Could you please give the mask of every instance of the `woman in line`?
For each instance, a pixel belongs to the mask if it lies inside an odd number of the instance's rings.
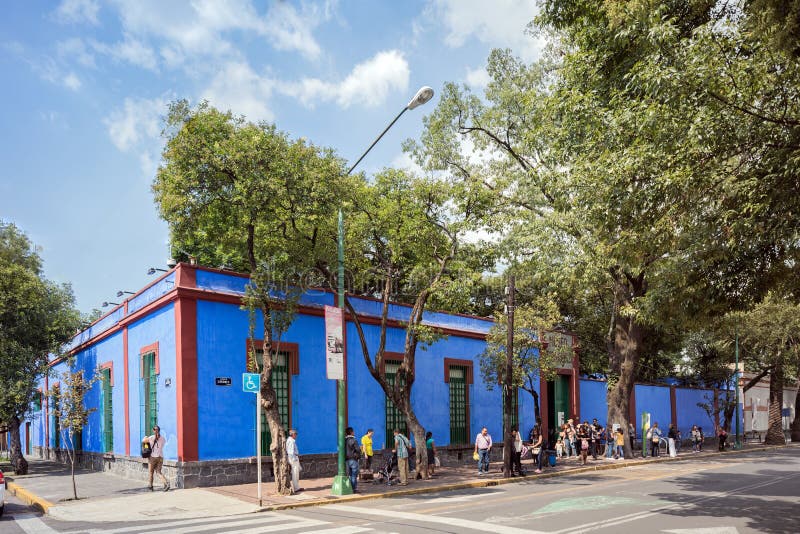
[[[583,422],[585,423],[578,427],[577,434],[577,440],[578,446],[580,453],[580,461],[582,465],[587,465],[587,458],[589,450],[589,446],[590,432],[588,422]]]
[[[533,429],[531,433],[532,451],[533,457],[537,464],[537,468],[534,472],[538,474],[542,472],[544,452],[543,447],[543,436],[540,424],[537,424]]]
[[[426,447],[427,457],[428,471],[430,476],[434,476],[435,472],[436,450],[434,441],[432,437],[432,432],[428,431],[426,434]]]

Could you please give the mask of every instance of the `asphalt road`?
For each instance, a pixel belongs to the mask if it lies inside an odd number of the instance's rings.
[[[545,532],[563,534],[586,532],[649,532],[713,534],[732,534],[737,532],[800,533],[800,448],[789,448],[776,451],[687,460],[510,484],[486,488],[363,501],[346,505],[334,505],[220,518],[201,518],[172,522],[155,522],[148,524],[61,524],[48,518],[41,518],[16,505],[7,507],[7,515],[0,524],[0,532],[7,533],[152,532],[157,531],[175,533],[206,532],[258,533],[263,532],[319,533],[334,534],[436,532],[459,533],[469,532],[511,534]]]

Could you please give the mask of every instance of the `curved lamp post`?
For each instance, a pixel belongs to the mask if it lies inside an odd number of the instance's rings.
[[[345,472],[345,418],[344,409],[346,400],[345,387],[345,380],[337,380],[337,405],[338,439],[338,472],[334,479],[331,491],[332,495],[351,495],[353,491],[350,481]],[[427,86],[422,86],[411,100],[389,124],[350,168],[345,175],[349,175],[378,142],[406,111],[414,109],[430,101],[434,94],[433,89]],[[338,306],[342,311],[342,321],[344,322],[344,310],[345,306],[344,297],[344,224],[343,213],[340,207],[338,214]]]

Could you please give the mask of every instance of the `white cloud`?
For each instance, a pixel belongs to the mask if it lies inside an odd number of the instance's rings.
[[[141,41],[125,33],[124,39],[111,45],[92,40],[91,44],[94,50],[118,60],[123,61],[151,70],[157,70],[157,58],[153,49]]]
[[[281,83],[278,88],[285,94],[297,97],[305,106],[312,107],[319,101],[335,101],[343,108],[347,108],[356,103],[360,103],[367,107],[375,107],[383,103],[391,91],[406,91],[409,84],[410,70],[407,62],[401,53],[395,50],[380,52],[370,59],[355,66],[349,75],[339,83],[332,83],[313,78],[304,79],[299,82]]]
[[[57,43],[57,50],[59,57],[76,62],[85,67],[96,68],[94,55],[88,50],[84,42],[79,38],[72,38]]]
[[[467,69],[466,78],[466,82],[474,89],[484,89],[490,81],[490,76],[484,67],[479,67],[475,69]]]
[[[543,46],[543,41],[526,34],[526,27],[538,12],[536,2],[529,0],[494,0],[489,8],[483,0],[431,0],[425,16],[434,20],[441,21],[447,29],[444,42],[449,46],[455,48],[462,46],[470,38],[474,38],[493,47],[511,48],[515,54],[529,61],[537,58]]]
[[[103,121],[107,128],[109,136],[116,147],[123,152],[127,152],[138,145],[147,141],[157,139],[160,133],[161,114],[166,111],[167,98],[144,99],[138,98],[126,98],[121,109],[114,110]]]
[[[243,62],[230,62],[214,77],[210,86],[206,89],[201,98],[206,99],[215,107],[222,110],[230,110],[236,114],[243,114],[248,119],[253,121],[264,120],[273,120],[274,116],[267,103],[271,95],[274,83],[267,76],[261,76],[254,72],[248,64]]]
[[[70,72],[63,78],[62,82],[64,86],[76,92],[82,85],[80,80],[74,72]]]
[[[55,14],[58,20],[64,23],[76,23],[87,22],[96,26],[99,23],[97,15],[100,7],[97,0],[63,0],[56,10]]]
[[[425,174],[424,170],[406,153],[402,152],[395,157],[390,163],[390,167],[405,170],[420,176]]]

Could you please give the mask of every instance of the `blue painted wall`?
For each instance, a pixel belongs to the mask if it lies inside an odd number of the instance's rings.
[[[605,425],[608,413],[607,406],[607,382],[594,380],[579,379],[580,395],[580,411],[579,418],[581,422],[586,421],[590,422],[596,417],[600,423]]]
[[[686,389],[676,388],[676,402],[677,418],[678,428],[681,430],[683,439],[689,439],[692,425],[697,425],[702,427],[705,434],[712,437],[714,433],[714,421],[703,408],[698,407],[697,403],[704,403],[713,407],[713,402],[714,394],[713,390],[695,389]]]
[[[635,423],[638,431],[641,427],[641,414],[648,411],[651,415],[651,425],[657,421],[665,437],[671,421],[670,387],[664,386],[642,385],[636,384],[635,389],[636,415],[637,419]]]
[[[130,450],[132,455],[136,455],[143,436],[152,434],[151,429],[144,429],[143,425],[140,405],[141,401],[141,365],[140,350],[145,347],[154,343],[159,342],[159,374],[157,386],[158,422],[162,434],[167,440],[164,452],[164,458],[173,460],[177,460],[176,373],[176,352],[174,304],[171,303],[140,320],[128,326],[128,355],[130,435]],[[171,381],[170,386],[166,385],[167,378]]]

